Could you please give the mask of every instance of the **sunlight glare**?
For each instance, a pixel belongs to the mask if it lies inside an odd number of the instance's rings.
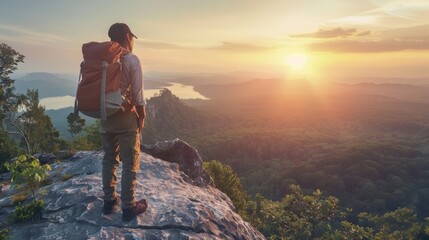
[[[308,59],[306,55],[304,54],[293,54],[288,56],[287,55],[286,61],[287,65],[294,69],[298,69],[302,70],[306,66]]]

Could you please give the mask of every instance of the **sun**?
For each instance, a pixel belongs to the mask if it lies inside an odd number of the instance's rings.
[[[298,70],[302,70],[306,67],[308,60],[308,59],[307,55],[303,54],[291,54],[286,57],[286,64],[293,69]]]

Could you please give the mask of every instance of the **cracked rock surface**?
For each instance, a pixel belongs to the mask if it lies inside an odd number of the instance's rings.
[[[67,161],[52,165],[53,170],[51,174],[53,183],[38,190],[46,191],[43,219],[27,223],[22,223],[14,225],[10,234],[13,239],[135,239],[155,240],[160,239],[264,239],[263,235],[246,222],[235,212],[231,200],[223,193],[210,185],[203,187],[194,185],[181,170],[179,165],[158,159],[141,152],[141,169],[137,177],[138,181],[136,192],[137,199],[145,198],[148,202],[148,208],[146,212],[130,222],[126,223],[121,220],[122,212],[119,206],[112,214],[106,215],[102,214],[103,197],[101,175],[101,162],[104,152],[79,152]],[[7,189],[0,194],[0,218],[3,222],[13,212],[12,195],[17,192],[12,189]],[[121,166],[118,170],[118,181],[117,190],[120,196],[120,192]],[[72,177],[65,181],[61,179],[65,174]]]

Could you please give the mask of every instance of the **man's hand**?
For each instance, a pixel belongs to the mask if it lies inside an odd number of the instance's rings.
[[[140,133],[141,131],[144,127],[144,121],[146,114],[145,107],[143,106],[136,106],[136,111],[138,115],[138,128]]]

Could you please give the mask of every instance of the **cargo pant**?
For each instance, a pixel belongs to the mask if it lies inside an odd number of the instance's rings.
[[[103,147],[105,154],[102,163],[102,177],[104,197],[105,200],[113,200],[116,196],[116,188],[117,178],[116,174],[120,159],[122,163],[121,200],[123,209],[133,207],[135,201],[135,192],[137,181],[136,176],[140,168],[140,134],[137,125],[137,116],[135,112],[120,112],[108,117],[106,121],[101,121],[101,135]]]

